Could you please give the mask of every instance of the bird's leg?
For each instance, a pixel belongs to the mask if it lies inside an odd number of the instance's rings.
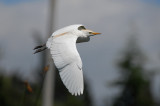
[[[37,46],[32,50],[35,50],[46,46],[46,44],[41,45]]]
[[[45,50],[45,49],[47,49],[46,44],[40,45],[40,46],[37,46],[33,50],[36,50],[34,53],[35,54]],[[37,50],[36,50],[37,49]]]

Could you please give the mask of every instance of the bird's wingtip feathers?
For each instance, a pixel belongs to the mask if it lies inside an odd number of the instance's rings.
[[[73,95],[77,96],[81,96],[83,93],[83,89],[81,89],[76,92],[71,92],[69,89],[69,92]]]
[[[83,94],[83,89],[81,89],[81,94]]]

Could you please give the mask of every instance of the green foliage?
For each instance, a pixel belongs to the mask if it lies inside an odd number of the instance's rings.
[[[144,76],[146,71],[144,68],[145,63],[145,59],[143,54],[134,41],[131,39],[130,43],[128,46],[127,50],[124,54],[123,58],[119,61],[118,65],[121,71],[120,70],[122,78],[120,81],[116,81],[115,83],[124,87],[121,93],[115,100],[113,104],[113,106],[153,106],[155,105],[154,100],[152,97],[152,95],[150,89],[151,81],[145,76]]]
[[[41,94],[38,93],[41,93],[40,85],[42,84],[38,83],[30,83],[31,89],[32,87],[33,92],[29,92],[27,89],[26,85],[25,85],[23,80],[18,76],[14,75],[8,76],[6,76],[2,74],[0,76],[0,106],[41,106]],[[92,106],[91,104],[91,100],[88,92],[87,85],[85,85],[85,90],[83,95],[81,96],[72,96],[67,90],[63,84],[58,74],[59,73],[57,73],[55,93],[55,106]],[[37,96],[39,96],[38,99],[37,101]],[[2,71],[1,69],[0,71]]]
[[[19,77],[15,75],[9,76],[4,76],[2,73],[0,76],[0,106],[34,106],[33,103],[34,105],[36,94],[33,92],[27,92],[23,80],[19,78]],[[34,86],[31,87],[35,88],[35,84]]]

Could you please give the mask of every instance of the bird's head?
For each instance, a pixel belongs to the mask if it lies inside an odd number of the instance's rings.
[[[77,36],[78,38],[81,37],[85,37],[83,38],[87,37],[88,39],[88,37],[100,34],[102,33],[98,33],[91,30],[87,29],[81,24],[77,24],[75,25],[71,25],[58,30],[55,32],[54,32],[52,36],[58,37],[61,36],[65,35],[69,33],[73,33],[72,34]]]
[[[74,32],[77,33],[78,36],[81,37],[87,37],[97,35],[102,33],[95,32],[91,30],[87,29],[82,25],[79,25],[76,30],[78,30]]]

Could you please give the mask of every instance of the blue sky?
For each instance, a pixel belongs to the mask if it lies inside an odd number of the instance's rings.
[[[0,0],[0,2],[5,3],[3,4],[11,5],[19,3],[28,2],[39,1],[43,1],[41,0]],[[141,1],[149,3],[160,4],[160,0],[141,0]]]
[[[43,1],[41,0],[0,0],[0,2],[1,2],[7,5],[12,5],[20,3],[28,2],[39,1]]]
[[[160,0],[142,0],[142,1],[151,3],[160,4]]]

